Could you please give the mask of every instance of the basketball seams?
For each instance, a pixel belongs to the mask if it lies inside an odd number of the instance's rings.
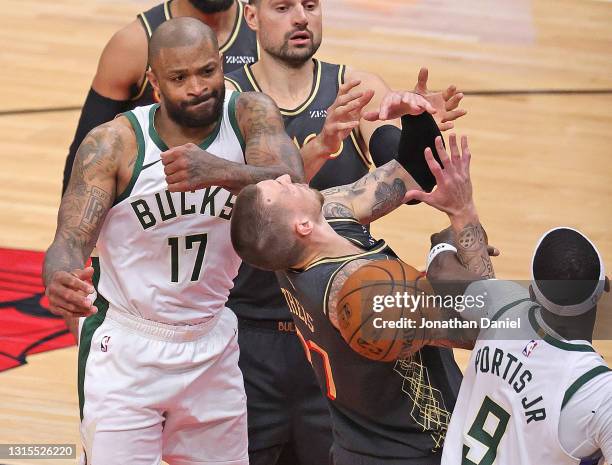
[[[352,289],[342,296],[338,297],[338,304],[349,299],[357,293],[383,284],[387,284],[385,290],[380,294],[392,294],[401,289],[406,292],[410,291],[415,294],[420,291],[418,283],[423,276],[419,274],[409,283],[406,265],[398,259],[388,259],[380,264],[376,263],[372,260],[358,268],[356,271],[367,273],[370,269],[376,274],[382,274],[382,276],[374,282],[363,284],[356,284],[358,289]],[[398,352],[401,353],[405,346],[406,339],[403,335],[405,329],[401,328],[394,328],[394,332],[388,345],[380,347],[375,344],[377,348],[383,350],[381,354],[370,353],[372,360],[384,361],[394,350],[397,350],[397,344],[402,344]],[[353,344],[356,336],[360,333],[365,325],[372,321],[376,314],[372,312],[365,320],[357,323],[357,327],[345,339],[349,345]],[[402,308],[399,314],[399,318],[404,318],[408,309]],[[391,261],[401,268],[399,272],[392,268]],[[362,318],[361,310],[357,317]]]

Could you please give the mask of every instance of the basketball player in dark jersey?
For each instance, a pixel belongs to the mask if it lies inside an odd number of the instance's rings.
[[[372,163],[368,148],[371,134],[387,122],[361,120],[341,138],[325,136],[326,119],[332,118],[330,107],[364,95],[359,105],[373,98],[370,108],[374,108],[388,91],[388,87],[376,76],[351,70],[344,65],[327,63],[313,57],[321,42],[321,7],[318,1],[291,1],[279,3],[261,0],[246,6],[247,21],[257,31],[261,56],[257,64],[248,64],[226,76],[228,87],[242,91],[263,91],[273,98],[280,108],[288,134],[302,150],[306,174],[317,172],[310,180],[310,186],[320,189],[351,183],[368,173]],[[323,463],[331,438],[325,404],[294,332],[289,310],[273,273],[256,269],[243,262],[227,304],[239,317],[241,354],[240,364],[244,374],[250,411],[259,406],[267,412],[249,418],[251,462],[257,450],[277,451],[283,443],[289,443],[296,447],[303,465]],[[441,118],[455,119],[463,113],[455,111],[462,96],[451,89],[442,99],[434,100]],[[275,361],[276,376],[262,376],[253,361],[262,358]],[[385,157],[390,151],[378,149],[373,151],[376,165],[382,164],[389,159]],[[426,92],[426,78],[421,83],[422,91]],[[285,395],[279,395],[279,386],[284,386]],[[374,97],[369,93],[366,89],[376,90]],[[271,435],[270,423],[276,425]],[[445,128],[452,126],[445,120]],[[299,390],[291,389],[296,385],[300,386]],[[355,86],[361,81],[360,90]]]
[[[201,20],[214,30],[219,40],[220,50],[224,55],[224,71],[228,72],[257,60],[258,55],[255,33],[247,26],[244,16],[244,4],[239,0],[168,0],[144,12],[140,13],[135,20],[114,34],[105,47],[100,57],[96,74],[82,110],[75,136],[69,150],[64,170],[62,193],[66,190],[76,152],[85,136],[91,129],[112,119],[118,114],[139,106],[151,104],[159,101],[145,75],[148,67],[147,58],[148,41],[157,27],[165,21],[173,17],[190,16]]]
[[[232,219],[232,243],[242,259],[264,269],[284,270],[278,274],[282,289],[291,309],[293,317],[330,408],[334,432],[333,465],[424,465],[440,463],[440,453],[446,428],[456,395],[445,366],[440,363],[440,348],[422,344],[432,342],[425,330],[418,339],[406,340],[403,353],[409,358],[392,361],[373,361],[349,346],[342,331],[343,316],[337,304],[344,284],[365,265],[381,261],[399,260],[384,242],[373,239],[365,225],[386,214],[414,196],[415,181],[397,161],[393,160],[353,184],[320,192],[305,185],[293,184],[286,176],[246,187],[237,198]],[[464,157],[459,157],[455,138],[451,136],[452,163],[438,138],[436,145],[449,179],[438,183],[437,196],[447,196],[451,223],[461,229],[478,222],[476,211],[467,205],[467,185],[471,196],[471,185],[466,167],[457,177],[451,171],[453,163],[464,163],[470,158],[466,139],[463,145]],[[481,242],[472,254],[489,261],[486,242]],[[442,171],[439,167],[433,171],[438,179]],[[430,163],[433,158],[430,150],[426,155]]]

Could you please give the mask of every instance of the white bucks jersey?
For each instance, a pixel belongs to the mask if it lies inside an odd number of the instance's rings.
[[[94,278],[100,306],[110,305],[118,310],[150,320],[173,324],[188,324],[202,321],[223,309],[241,261],[232,247],[230,235],[230,217],[235,198],[230,192],[219,187],[211,187],[188,193],[172,193],[168,192],[160,153],[168,149],[155,130],[154,117],[158,104],[136,108],[124,114],[133,126],[138,144],[138,154],[132,178],[125,192],[118,197],[109,212],[102,227],[96,247],[98,257],[92,258],[96,271]],[[212,154],[232,162],[244,163],[244,144],[235,116],[235,103],[238,93],[226,91],[222,117],[211,135],[199,146]]]
[[[578,389],[596,376],[609,370],[600,356],[588,342],[570,343],[552,335],[545,329],[537,305],[529,299],[528,292],[517,284],[505,282],[519,288],[510,301],[506,299],[490,315],[495,321],[520,319],[521,329],[483,329],[471,355],[447,432],[441,465],[562,465],[579,464],[580,460],[569,455],[559,442],[559,422],[562,409]],[[473,292],[474,283],[467,290],[473,295],[492,292],[482,284],[479,292]],[[521,338],[516,340],[500,340],[505,332]]]

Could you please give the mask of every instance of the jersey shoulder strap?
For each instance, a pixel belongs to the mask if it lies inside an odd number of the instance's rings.
[[[165,2],[161,3],[144,12],[139,13],[137,17],[141,23],[147,35],[147,39],[149,40],[156,29],[164,22],[172,18],[170,7],[172,0],[166,0]]]
[[[574,381],[567,389],[564,396],[562,403],[561,409],[563,409],[575,393],[583,386],[598,375],[611,371],[610,368],[604,365],[600,365],[589,370],[581,376]]]
[[[247,64],[244,65],[244,66],[233,71],[225,75],[225,81],[231,84],[240,92],[251,92],[257,90],[254,85],[253,79]]]

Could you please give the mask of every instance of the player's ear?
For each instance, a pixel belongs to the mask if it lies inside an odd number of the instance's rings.
[[[258,26],[257,7],[254,5],[248,4],[244,6],[244,14],[245,20],[247,24],[250,28],[256,32],[258,31]]]
[[[159,83],[154,73],[151,68],[149,68],[146,73],[147,78],[151,84],[155,92],[159,95],[160,95],[159,87]]]
[[[295,230],[299,237],[304,238],[310,235],[312,232],[314,225],[312,221],[306,218],[305,218],[296,222],[295,226]]]

